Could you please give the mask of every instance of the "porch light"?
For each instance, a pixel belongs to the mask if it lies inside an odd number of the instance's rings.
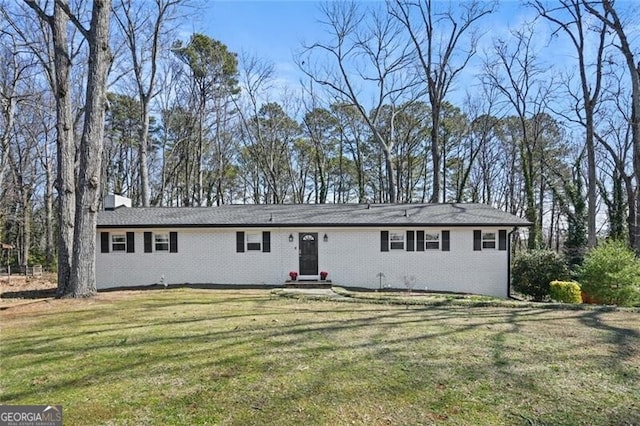
[[[292,234],[290,234],[288,238],[289,242],[293,242],[294,238]]]
[[[323,241],[326,242],[328,242],[328,235],[325,233],[323,237]]]

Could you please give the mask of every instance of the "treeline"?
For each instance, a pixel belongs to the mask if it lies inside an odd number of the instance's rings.
[[[16,247],[10,261],[19,264],[42,263],[50,267],[60,263],[60,246],[71,255],[73,229],[97,208],[79,186],[95,187],[97,199],[110,191],[132,198],[136,206],[211,206],[229,203],[477,202],[490,204],[535,223],[524,242],[529,248],[548,247],[579,258],[602,237],[623,239],[640,252],[640,118],[640,73],[632,5],[601,0],[531,1],[521,4],[533,19],[503,33],[486,31],[501,5],[483,0],[451,4],[427,0],[365,3],[331,2],[319,7],[317,14],[324,30],[319,39],[300,47],[293,57],[304,78],[284,85],[268,58],[229,50],[223,41],[198,33],[179,41],[179,29],[196,11],[187,0],[42,1],[0,2],[0,104],[0,240]],[[105,87],[103,134],[97,142],[88,136],[89,89],[95,82],[89,56],[109,47],[108,83]],[[92,38],[95,28],[90,25],[98,7],[109,7],[109,43]]]

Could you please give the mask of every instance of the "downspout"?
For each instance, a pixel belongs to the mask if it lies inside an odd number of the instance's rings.
[[[512,235],[516,232],[518,228],[514,227],[507,235],[507,272],[507,298],[510,299],[512,298],[511,293],[511,247]]]

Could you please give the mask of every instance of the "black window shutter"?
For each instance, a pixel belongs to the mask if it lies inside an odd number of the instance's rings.
[[[450,231],[444,229],[441,233],[442,237],[441,248],[442,251],[450,251]]]
[[[126,246],[127,244],[126,251],[128,253],[134,253],[135,251],[135,236],[134,232],[127,232],[126,235]]]
[[[236,252],[240,253],[245,251],[245,239],[244,232],[240,231],[239,230],[236,234]]]
[[[425,249],[425,238],[424,240],[425,232],[423,231],[417,231],[416,234],[417,245],[416,250],[419,251],[424,251]]]
[[[385,252],[389,251],[389,231],[381,231],[381,252]]]
[[[505,230],[499,230],[499,250],[505,251],[507,248],[507,231]]]
[[[147,253],[151,253],[152,251],[152,232],[144,232],[144,252]]]
[[[270,252],[270,232],[265,230],[262,234],[262,251],[265,252]]]
[[[170,253],[177,253],[178,251],[178,236],[177,232],[171,232],[169,233],[170,247]]]
[[[110,240],[109,233],[107,232],[101,232],[101,252],[104,253],[109,253],[110,245]]]
[[[415,247],[414,238],[415,232],[413,231],[406,231],[406,236],[407,244],[406,251],[415,251]]]
[[[473,233],[473,250],[476,251],[481,251],[482,247],[482,243],[481,239],[482,235],[481,234],[481,230],[474,230]]]

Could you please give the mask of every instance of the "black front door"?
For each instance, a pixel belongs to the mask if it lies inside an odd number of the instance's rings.
[[[318,233],[299,233],[299,271],[300,275],[318,275],[318,246],[317,241]]]

